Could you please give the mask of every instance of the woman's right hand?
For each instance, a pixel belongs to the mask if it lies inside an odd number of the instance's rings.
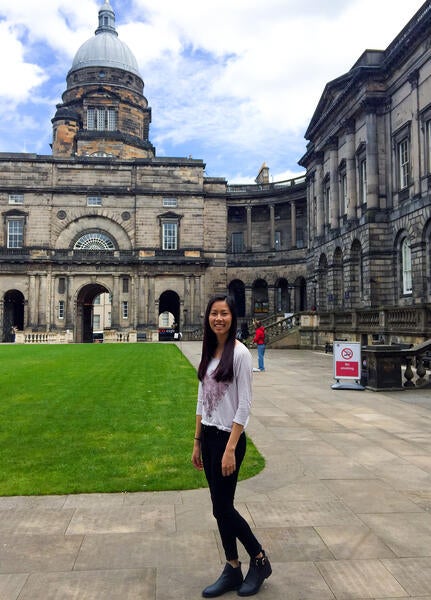
[[[200,441],[196,440],[194,444],[193,450],[192,453],[192,458],[191,460],[194,467],[199,470],[203,470],[203,465],[201,453],[201,448]]]

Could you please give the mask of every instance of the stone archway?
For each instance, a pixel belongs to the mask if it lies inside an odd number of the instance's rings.
[[[84,286],[79,292],[77,298],[76,338],[75,342],[82,343],[93,343],[93,308],[95,298],[101,294],[110,292],[104,285],[92,283]]]
[[[183,320],[181,320],[180,307],[180,299],[178,294],[172,290],[167,290],[161,294],[159,300],[159,326],[160,324],[160,316],[164,313],[169,313],[173,318],[173,323],[171,323],[166,327],[159,328],[159,339],[169,339],[173,338],[174,334],[179,332],[182,327],[187,324],[187,315],[185,309],[184,311]],[[167,331],[163,331],[166,335],[161,334],[162,329]]]
[[[23,294],[18,290],[14,289],[8,291],[4,294],[3,305],[3,342],[10,342],[14,341],[15,337],[13,330],[14,327],[19,330],[24,330],[24,308],[25,300]]]

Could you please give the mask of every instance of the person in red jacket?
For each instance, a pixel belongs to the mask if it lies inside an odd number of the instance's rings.
[[[260,321],[256,321],[255,324],[256,329],[255,330],[255,335],[253,341],[257,345],[258,355],[258,370],[262,372],[265,371],[264,364],[264,357],[266,345],[265,344],[265,329]]]

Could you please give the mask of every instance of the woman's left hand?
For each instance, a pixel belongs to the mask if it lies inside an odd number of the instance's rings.
[[[223,455],[222,460],[222,475],[227,476],[231,475],[235,472],[236,468],[236,462],[235,451],[226,449]]]

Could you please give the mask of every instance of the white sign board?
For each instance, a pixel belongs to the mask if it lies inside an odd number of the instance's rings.
[[[343,379],[347,379],[360,380],[361,376],[361,346],[360,342],[354,342],[338,341],[334,340],[333,345],[334,373],[334,378],[338,380]]]

